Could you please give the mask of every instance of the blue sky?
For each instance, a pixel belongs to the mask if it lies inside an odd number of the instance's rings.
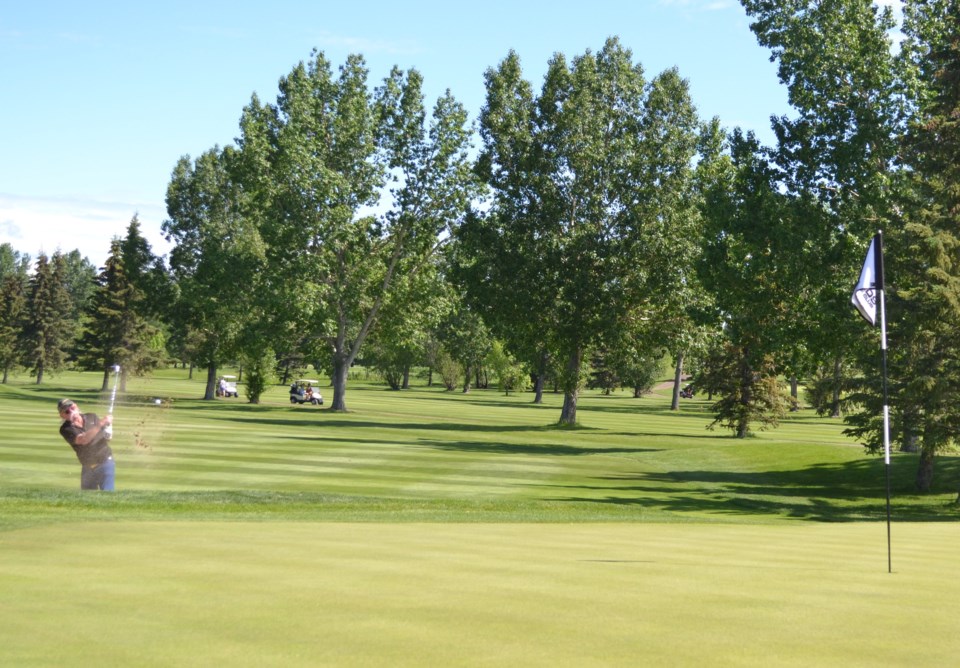
[[[122,235],[135,212],[156,253],[168,251],[159,229],[165,217],[164,195],[173,166],[181,155],[197,156],[210,147],[234,142],[241,110],[255,91],[262,101],[276,101],[277,81],[318,47],[337,66],[351,53],[364,54],[374,86],[396,65],[421,71],[429,104],[448,87],[475,117],[484,101],[483,73],[515,49],[521,58],[526,76],[538,90],[549,58],[558,51],[569,57],[600,48],[608,36],[618,35],[650,77],[674,65],[688,81],[702,118],[718,116],[725,127],[743,126],[769,142],[769,115],[789,113],[786,95],[766,50],[758,46],[744,11],[735,0],[611,0],[506,2],[501,0],[465,3],[416,0],[401,2],[247,1],[71,2],[4,2],[0,16],[0,240],[25,253],[79,250],[99,267],[105,260],[112,236]]]

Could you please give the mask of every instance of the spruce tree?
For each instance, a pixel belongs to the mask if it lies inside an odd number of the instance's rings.
[[[111,368],[115,365],[120,365],[122,372],[121,390],[125,389],[126,379],[130,371],[138,375],[156,366],[159,361],[158,352],[151,347],[151,342],[157,330],[149,324],[143,316],[143,295],[131,282],[125,271],[120,239],[113,240],[109,257],[97,279],[97,288],[93,297],[89,323],[81,341],[86,365],[104,370],[102,389],[107,389]]]
[[[907,3],[903,54],[916,108],[902,141],[903,170],[900,176],[899,213],[888,230],[885,245],[887,315],[889,347],[889,400],[891,415],[891,440],[899,439],[903,449],[921,451],[915,482],[919,491],[929,491],[933,485],[935,456],[955,442],[960,434],[960,332],[955,328],[960,316],[960,113],[960,1],[939,0],[928,3]],[[880,451],[884,445],[880,381],[865,379],[849,400],[863,405],[866,411],[846,417],[851,426],[847,432],[864,440],[869,450]]]
[[[76,326],[71,318],[72,302],[65,286],[65,261],[58,251],[50,261],[43,252],[38,257],[34,274],[31,280],[28,317],[25,329],[25,357],[38,384],[42,383],[45,372],[55,372],[64,366],[66,358],[66,349],[73,340]]]
[[[889,244],[894,252],[889,262],[897,287],[891,306],[891,337],[899,343],[894,362],[897,374],[898,403],[907,429],[918,441],[921,456],[915,483],[922,492],[930,489],[933,480],[934,456],[960,437],[960,332],[955,324],[960,320],[960,13],[960,2],[954,1],[938,5],[946,11],[928,17],[942,30],[937,41],[931,43],[924,64],[929,94],[922,97],[920,112],[905,138],[904,160],[910,168],[908,198],[904,205],[904,224]]]
[[[2,383],[7,384],[9,371],[19,363],[21,355],[20,344],[24,319],[26,314],[26,296],[23,279],[15,274],[10,274],[3,277],[0,286],[0,367],[2,367]]]

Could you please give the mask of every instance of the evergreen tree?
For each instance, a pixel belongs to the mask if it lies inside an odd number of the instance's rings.
[[[753,135],[743,136],[738,129],[731,138],[731,167],[712,185],[705,205],[706,233],[699,271],[703,283],[711,293],[723,317],[726,341],[720,363],[711,365],[711,381],[698,380],[695,385],[721,397],[714,406],[717,424],[730,428],[740,439],[750,434],[751,422],[758,421],[765,426],[775,426],[782,403],[779,396],[777,356],[781,352],[794,316],[791,306],[797,302],[796,285],[783,259],[796,250],[798,242],[783,221],[790,216],[790,199],[777,189],[777,172]],[[719,370],[729,375],[721,378],[715,375]]]
[[[709,367],[709,373],[697,381],[697,387],[720,396],[712,407],[715,417],[709,428],[719,425],[730,430],[740,439],[750,435],[754,424],[759,424],[761,429],[776,427],[780,419],[785,415],[788,402],[781,388],[772,354],[759,354],[755,351],[727,340],[717,349]]]
[[[97,287],[93,297],[88,326],[82,338],[81,344],[88,366],[104,370],[102,389],[107,390],[111,369],[115,365],[121,365],[121,391],[125,391],[126,379],[130,373],[139,375],[157,366],[160,352],[151,345],[156,331],[143,317],[143,294],[129,281],[122,258],[121,241],[115,238],[111,245],[111,251],[102,270],[97,279]]]
[[[3,383],[7,382],[10,371],[14,369],[22,362],[27,311],[27,297],[29,286],[29,275],[30,259],[28,255],[19,253],[8,243],[0,244],[0,365],[3,369]]]
[[[891,407],[905,442],[917,442],[921,453],[915,484],[923,492],[932,486],[935,455],[960,439],[960,333],[956,325],[960,320],[960,1],[911,3],[907,30],[911,37],[905,51],[922,79],[918,96],[918,112],[905,137],[903,155],[907,167],[901,218],[887,236],[888,310]],[[851,417],[851,434],[864,438],[873,450],[883,447],[878,387],[868,387],[854,398],[869,407],[863,414]]]
[[[160,326],[163,321],[168,318],[176,298],[175,286],[162,257],[155,256],[147,239],[142,236],[139,216],[135,214],[128,225],[126,234],[121,241],[120,249],[126,274],[130,282],[144,297],[141,303],[143,310],[142,315],[155,326]]]
[[[50,261],[43,252],[38,257],[30,285],[28,316],[24,334],[25,360],[36,377],[36,384],[42,383],[45,372],[55,372],[63,368],[66,358],[66,349],[75,336],[75,321],[71,319],[73,305],[65,284],[65,263],[63,257],[58,251]]]
[[[9,372],[19,364],[21,357],[21,339],[26,311],[26,295],[24,287],[24,279],[12,273],[0,278],[0,365],[3,371],[2,383],[7,384]]]

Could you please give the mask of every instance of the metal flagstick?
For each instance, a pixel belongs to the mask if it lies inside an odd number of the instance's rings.
[[[112,416],[113,412],[119,376],[120,370],[120,365],[114,365],[113,369],[115,373],[115,380],[112,391],[108,411],[108,415]],[[108,440],[112,438],[113,430],[112,423],[105,428]]]
[[[877,232],[878,251],[875,258],[876,266],[876,287],[878,295],[881,332],[882,373],[883,415],[883,433],[886,479],[886,499],[888,558],[888,573],[892,573],[891,526],[891,470],[889,420],[888,381],[887,380],[887,340],[885,308],[883,252],[882,232]]]
[[[873,326],[880,325],[881,331],[883,414],[883,436],[886,478],[886,493],[888,560],[888,572],[892,572],[891,539],[891,509],[890,504],[891,472],[888,387],[887,370],[887,349],[882,232],[878,231],[870,243],[858,283],[854,290],[851,301],[863,317]]]

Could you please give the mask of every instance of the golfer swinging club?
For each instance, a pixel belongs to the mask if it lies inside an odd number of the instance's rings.
[[[109,444],[109,428],[112,423],[112,415],[108,414],[101,419],[94,413],[81,413],[76,403],[69,399],[61,399],[58,404],[58,412],[63,421],[59,432],[74,450],[82,466],[81,490],[96,490],[113,491],[115,482],[115,464]]]

